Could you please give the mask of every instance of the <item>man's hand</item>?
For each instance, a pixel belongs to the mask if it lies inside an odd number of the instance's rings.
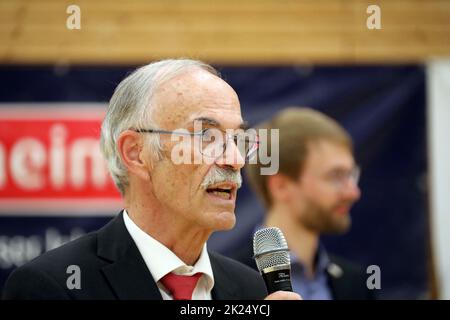
[[[277,291],[267,296],[264,300],[303,300],[301,296],[298,294],[294,292],[282,291]]]

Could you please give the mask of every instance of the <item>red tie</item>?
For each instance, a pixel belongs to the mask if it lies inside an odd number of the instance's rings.
[[[191,276],[177,275],[173,273],[169,273],[163,277],[160,281],[167,289],[171,294],[174,300],[192,300],[192,295],[198,281],[202,274],[201,273],[197,273]]]

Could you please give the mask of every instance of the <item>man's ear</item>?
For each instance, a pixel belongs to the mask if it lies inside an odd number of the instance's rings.
[[[269,194],[271,194],[272,198],[276,201],[280,201],[284,202],[289,201],[290,196],[290,192],[292,185],[292,180],[287,176],[281,173],[279,173],[274,175],[268,176],[267,181],[267,186]]]
[[[143,139],[141,134],[135,131],[131,130],[124,130],[119,136],[117,142],[117,147],[123,164],[127,168],[128,172],[142,179],[147,180],[149,179],[149,162],[142,160],[146,158],[144,156]]]

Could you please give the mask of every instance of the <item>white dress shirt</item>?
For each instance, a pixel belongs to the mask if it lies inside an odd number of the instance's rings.
[[[160,281],[165,275],[171,272],[180,275],[193,275],[198,272],[202,273],[192,295],[192,300],[211,300],[211,291],[214,285],[214,279],[206,244],[204,246],[199,258],[194,266],[188,266],[169,249],[138,227],[128,215],[125,209],[123,215],[126,228],[133,239],[145,262],[164,300],[171,300],[173,299],[169,292]]]

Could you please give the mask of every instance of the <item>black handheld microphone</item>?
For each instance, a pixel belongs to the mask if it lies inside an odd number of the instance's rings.
[[[263,277],[269,294],[280,290],[285,291],[293,291],[292,289],[290,277],[290,261],[289,250],[284,236],[280,229],[275,227],[271,227],[258,230],[254,233],[253,244],[254,256],[258,269]]]

